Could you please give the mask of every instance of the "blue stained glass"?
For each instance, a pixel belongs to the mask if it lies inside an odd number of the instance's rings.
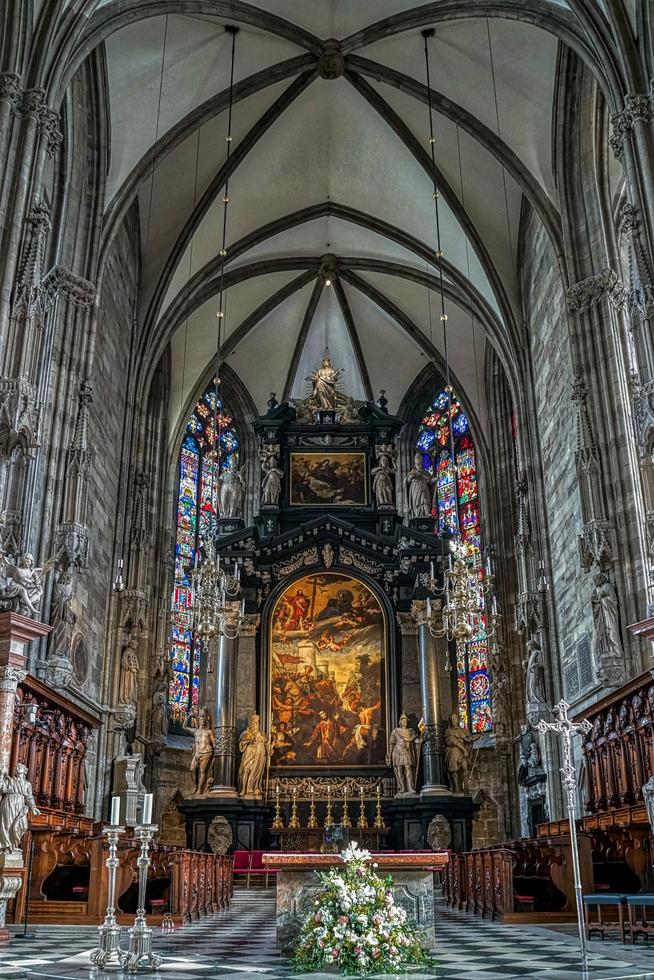
[[[203,454],[214,446],[214,426],[217,422],[221,449],[221,467],[229,467],[237,463],[240,441],[232,426],[232,419],[226,412],[212,387],[203,393],[188,420],[180,451],[180,460],[175,549],[175,580],[172,602],[172,616],[169,651],[174,676],[169,689],[170,717],[182,723],[190,707],[198,705],[202,648],[198,637],[194,636],[189,608],[191,599],[190,574],[202,534],[211,534],[218,505],[218,485],[210,480],[212,465]]]
[[[426,429],[419,436],[416,445],[419,450],[427,451],[432,447],[436,440],[436,433],[430,430]]]
[[[482,580],[480,519],[477,492],[476,455],[467,416],[463,411],[455,394],[450,395],[443,389],[435,397],[422,417],[415,445],[421,454],[424,470],[436,474],[435,514],[438,518],[438,532],[453,534],[459,530],[470,551],[470,564],[477,569]],[[483,629],[472,642],[457,644],[457,683],[459,714],[465,725],[478,732],[492,730],[491,684],[488,669],[488,640]],[[450,446],[450,421],[456,470],[453,464]],[[432,454],[436,447],[436,459],[432,461]]]

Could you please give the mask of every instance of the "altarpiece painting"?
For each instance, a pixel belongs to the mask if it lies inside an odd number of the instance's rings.
[[[290,504],[300,506],[365,506],[367,502],[366,455],[361,452],[343,452],[311,453],[291,452],[290,457]]]
[[[385,626],[383,612],[378,599],[365,583],[352,577],[336,573],[311,574],[290,584],[276,602],[271,621],[271,640],[270,703],[274,766],[359,766],[384,764],[386,750],[385,709]]]

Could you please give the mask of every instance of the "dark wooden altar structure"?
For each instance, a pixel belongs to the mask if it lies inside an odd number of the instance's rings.
[[[430,820],[439,813],[449,822],[454,848],[470,847],[475,805],[469,797],[449,792],[444,762],[443,722],[456,702],[451,674],[442,674],[447,648],[411,617],[412,603],[427,596],[421,577],[434,568],[439,575],[448,544],[437,535],[433,517],[404,524],[396,510],[396,440],[402,422],[374,404],[349,402],[337,411],[312,410],[306,402],[278,405],[255,422],[262,465],[261,504],[253,526],[245,528],[239,520],[223,519],[217,546],[228,567],[239,566],[248,617],[255,625],[248,636],[233,640],[222,636],[203,694],[213,710],[216,736],[213,790],[205,796],[188,798],[177,806],[186,818],[188,846],[206,848],[212,819],[223,816],[231,825],[234,847],[257,849],[280,847],[282,835],[272,833],[277,795],[285,828],[295,799],[300,827],[307,828],[312,802],[318,805],[318,825],[323,826],[326,786],[332,787],[336,820],[342,812],[344,790],[348,791],[354,827],[359,814],[353,810],[363,786],[367,825],[373,827],[378,789],[385,831],[375,843],[388,849],[425,848]],[[238,666],[247,648],[256,666],[256,707],[262,730],[273,735],[273,753],[262,800],[240,798],[238,794],[239,743],[248,718],[239,715]],[[422,717],[425,724],[420,763],[419,796],[400,799],[386,755],[389,736],[404,709],[414,730]],[[290,849],[288,833],[282,846]]]

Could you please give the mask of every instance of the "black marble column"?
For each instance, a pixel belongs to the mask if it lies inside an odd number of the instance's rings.
[[[441,711],[438,651],[436,640],[430,633],[426,620],[426,610],[421,609],[424,603],[415,602],[413,612],[418,624],[418,646],[422,715],[425,725],[422,753],[422,784],[421,795],[441,794],[449,792],[445,779],[445,749]]]
[[[215,672],[215,702],[214,713],[215,725],[214,729],[215,737],[213,784],[212,793],[226,797],[235,797],[237,793],[236,788],[236,732],[238,639],[219,636],[217,643],[217,650]]]

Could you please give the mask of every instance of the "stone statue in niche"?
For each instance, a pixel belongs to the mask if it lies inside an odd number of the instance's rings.
[[[227,518],[234,518],[242,516],[246,487],[244,478],[242,474],[244,467],[239,470],[235,462],[230,466],[225,468],[218,477],[220,516]]]
[[[53,650],[67,649],[69,644],[76,618],[71,608],[72,601],[74,594],[73,567],[69,566],[66,568],[62,568],[53,587],[51,612],[52,638],[51,642]]]
[[[249,720],[248,726],[243,733],[239,741],[239,750],[242,754],[238,777],[238,794],[241,799],[263,800],[263,783],[269,763],[271,750],[269,736],[260,730],[259,715],[253,712]]]
[[[41,601],[44,589],[43,579],[54,563],[51,559],[42,567],[35,567],[33,557],[29,552],[18,558],[16,565],[4,552],[0,551],[0,597],[6,599],[17,599],[20,612],[27,616],[33,616],[38,615],[38,607]]]
[[[398,725],[391,733],[389,741],[389,750],[386,759],[387,766],[392,764],[397,784],[397,797],[408,797],[416,795],[416,786],[417,764],[422,740],[415,730],[409,727],[407,714],[403,712],[399,719]]]
[[[342,370],[334,368],[327,353],[325,353],[321,366],[313,371],[307,379],[311,387],[308,403],[309,408],[324,411],[336,411],[338,404]]]
[[[24,835],[28,828],[28,813],[38,815],[40,811],[36,807],[31,784],[26,777],[28,770],[24,764],[18,763],[15,768],[13,778],[6,771],[0,775],[0,853],[10,852],[19,850]]]
[[[261,506],[267,506],[278,507],[282,488],[283,470],[279,468],[277,456],[273,454],[267,454],[263,460],[262,467]]]
[[[527,656],[523,663],[526,673],[526,695],[527,705],[545,705],[547,701],[545,681],[544,655],[540,643],[533,635],[526,642]]]
[[[395,504],[394,478],[395,472],[394,458],[395,450],[392,445],[378,445],[376,449],[377,466],[371,469],[373,480],[372,486],[378,508],[383,509],[394,508]]]
[[[155,691],[153,696],[151,720],[151,739],[156,742],[165,744],[167,739],[168,723],[168,706],[166,693],[161,691]]]
[[[431,516],[431,495],[430,490],[431,476],[424,469],[422,463],[422,457],[420,453],[414,453],[414,465],[405,478],[406,496],[406,519],[425,518]]]
[[[519,740],[519,759],[517,773],[518,784],[526,788],[545,781],[546,775],[542,762],[539,744],[534,733],[534,728],[529,724],[521,726]]]
[[[138,647],[139,639],[137,633],[133,632],[130,636],[121,656],[121,669],[119,691],[119,703],[126,705],[135,704],[138,697],[138,682],[139,670]]]
[[[193,728],[189,723],[191,717],[189,713],[182,730],[192,734],[194,739],[194,746],[190,766],[190,771],[195,783],[194,796],[204,795],[210,790],[214,756],[215,740],[211,716],[208,708],[204,705],[199,713],[197,728]]]
[[[593,577],[594,588],[591,598],[592,611],[599,655],[600,669],[607,663],[612,664],[621,662],[624,656],[620,634],[618,597],[615,589],[605,573],[595,566]]]
[[[452,713],[449,719],[449,723],[445,730],[444,735],[446,747],[445,759],[446,769],[448,773],[451,788],[453,793],[467,793],[469,790],[470,758],[472,747],[479,735],[473,735],[462,726],[458,713]]]

